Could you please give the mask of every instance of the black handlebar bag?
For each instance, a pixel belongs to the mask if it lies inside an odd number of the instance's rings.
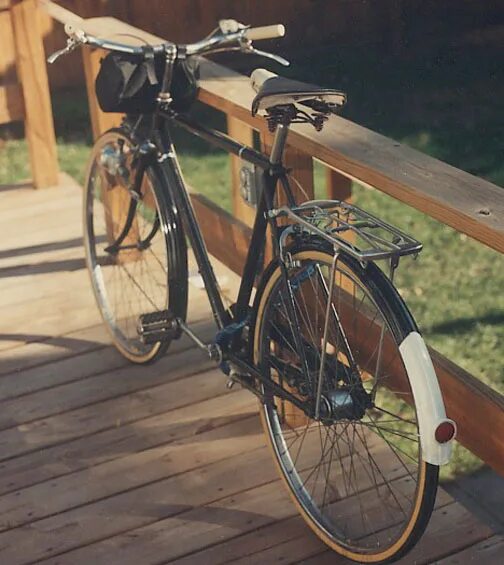
[[[147,51],[144,55],[133,55],[111,52],[102,59],[100,69],[95,82],[95,89],[100,108],[105,112],[114,112],[132,114],[141,114],[154,112],[157,106],[157,98],[161,90],[166,63],[164,54],[155,56]],[[192,60],[177,60],[174,65],[172,83],[170,91],[173,101],[171,107],[177,111],[187,111],[196,98],[198,73],[197,64]]]

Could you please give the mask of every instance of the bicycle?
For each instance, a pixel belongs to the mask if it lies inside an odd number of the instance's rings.
[[[86,22],[67,26],[68,46],[50,58],[51,62],[82,44],[109,50],[97,80],[97,91],[103,110],[127,112],[123,125],[100,136],[93,148],[85,184],[84,233],[87,263],[99,310],[118,350],[133,363],[150,363],[166,352],[171,342],[185,333],[219,365],[231,384],[238,383],[259,397],[261,419],[282,479],[304,520],[326,544],[340,554],[357,562],[386,563],[404,556],[424,533],[434,505],[440,465],[448,461],[457,426],[447,416],[430,356],[412,316],[392,282],[401,257],[420,253],[422,246],[416,239],[356,206],[337,200],[296,202],[282,157],[291,123],[304,123],[320,130],[345,101],[344,93],[279,77],[260,68],[250,77],[256,93],[251,112],[264,114],[275,140],[268,156],[198,122],[188,113],[196,94],[195,62],[198,55],[235,50],[259,54],[285,64],[284,58],[256,49],[251,41],[283,36],[283,26],[251,27],[226,19],[206,39],[192,45],[163,44],[139,46],[99,38],[86,31]],[[225,307],[176,156],[169,128],[173,123],[246,161],[244,188],[255,191],[258,208],[236,304]],[[190,243],[202,277],[217,327],[215,339],[206,345],[187,324],[188,268],[186,237]],[[264,246],[270,245],[274,259],[263,269]],[[375,263],[380,260],[390,263],[388,277]],[[286,204],[276,203],[280,193]],[[266,244],[267,226],[272,236]]]

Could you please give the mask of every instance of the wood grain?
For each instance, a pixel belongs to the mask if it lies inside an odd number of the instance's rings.
[[[10,11],[0,11],[0,85],[4,84],[15,83],[16,81],[15,52],[14,39],[12,27],[12,21]]]
[[[95,91],[95,80],[99,70],[101,59],[106,55],[106,51],[97,49],[84,48],[82,52],[88,98],[93,135],[95,140],[103,133],[109,129],[120,125],[122,118],[122,114],[110,113],[106,113],[101,110],[99,106]]]
[[[491,183],[462,171],[340,117],[332,117],[320,134],[308,126],[293,125],[288,139],[291,145],[349,176],[372,186],[499,251],[504,253],[504,191]],[[199,97],[201,101],[241,120],[258,129],[265,129],[264,121],[259,118],[251,118],[250,109],[254,93],[247,78],[207,60],[202,63]]]
[[[330,168],[326,168],[326,194],[328,199],[340,200],[351,203],[352,199],[352,180],[348,177],[335,170]]]
[[[191,193],[191,199],[200,227],[203,233],[208,251],[236,273],[241,275],[245,262],[251,233],[251,229],[245,224],[235,218],[205,197],[199,194]]]
[[[30,159],[35,188],[44,188],[58,185],[58,165],[52,111],[43,45],[37,18],[37,0],[18,0],[11,7],[12,22],[14,33],[18,76],[22,86],[25,108],[25,134],[29,145]]]
[[[233,215],[239,220],[252,227],[255,217],[255,208],[247,204],[241,195],[240,186],[240,171],[243,165],[242,161],[238,156],[230,155],[231,167],[231,177],[232,197]],[[253,130],[246,124],[227,115],[227,132],[234,140],[249,147],[253,145]]]
[[[0,124],[3,124],[23,120],[25,115],[25,109],[22,88],[17,84],[10,84],[5,86],[0,86]]]

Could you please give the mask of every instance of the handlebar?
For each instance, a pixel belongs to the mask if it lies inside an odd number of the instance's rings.
[[[251,53],[270,58],[284,65],[289,65],[288,61],[276,55],[255,49],[251,42],[255,40],[263,40],[281,37],[285,36],[285,27],[281,24],[251,28],[233,20],[220,20],[219,27],[206,38],[196,43],[182,46],[185,50],[187,56],[201,55],[224,51],[238,50],[247,53]],[[70,52],[82,44],[133,55],[141,55],[145,53],[145,46],[140,46],[111,40],[98,38],[93,33],[92,25],[86,27],[86,20],[78,23],[70,23],[65,25],[65,31],[69,37],[67,47],[51,55],[48,59],[49,63],[53,63],[62,55]],[[156,45],[148,45],[155,54],[169,51],[170,47],[176,52],[177,46],[167,41]]]

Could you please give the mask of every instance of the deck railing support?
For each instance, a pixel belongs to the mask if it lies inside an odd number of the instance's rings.
[[[56,142],[46,63],[42,39],[38,24],[37,0],[11,0],[10,11],[14,38],[17,74],[24,102],[24,111],[25,133],[28,144],[34,186],[39,189],[58,185],[58,167]]]

